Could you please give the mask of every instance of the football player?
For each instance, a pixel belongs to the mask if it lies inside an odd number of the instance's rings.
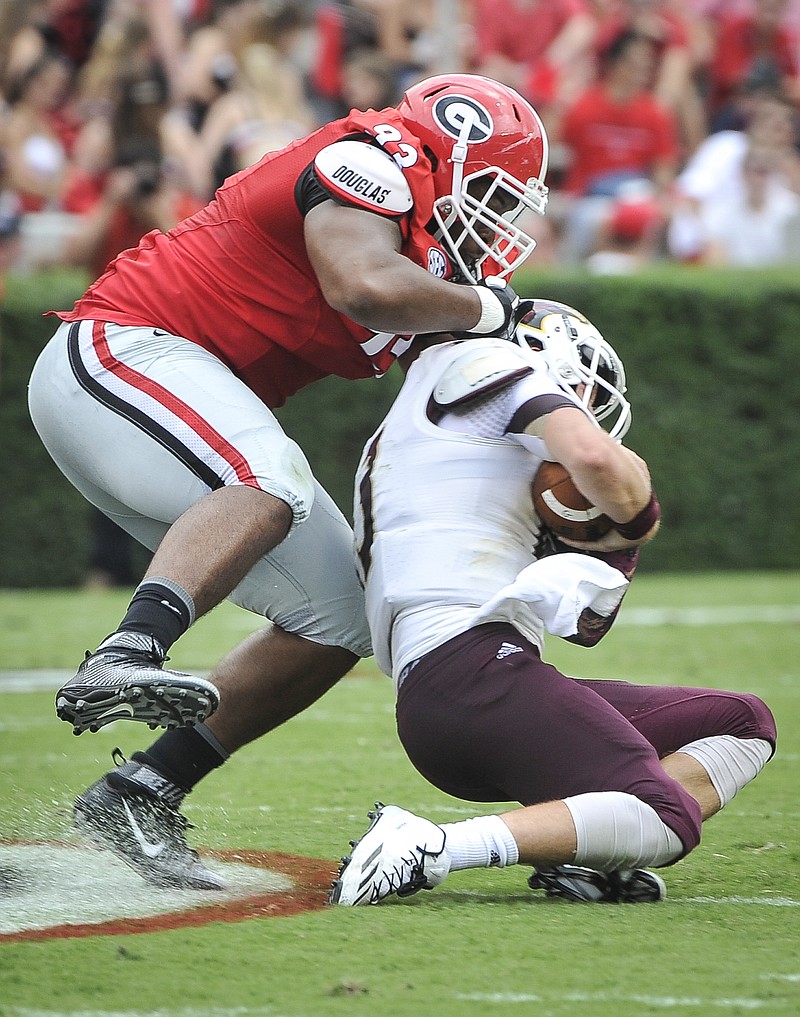
[[[702,821],[718,811],[759,772],[774,750],[775,728],[771,712],[756,696],[701,688],[657,687],[567,677],[541,659],[544,631],[590,646],[608,631],[638,563],[639,548],[657,533],[660,513],[645,462],[618,442],[631,420],[620,359],[584,315],[551,301],[535,301],[517,329],[518,346],[495,339],[442,343],[403,357],[410,364],[405,383],[379,430],[366,446],[357,475],[355,507],[359,557],[376,660],[396,684],[398,735],[412,763],[427,780],[451,796],[474,802],[519,801],[521,809],[440,826],[394,805],[376,807],[370,827],[343,864],[330,894],[331,903],[360,906],[434,887],[453,869],[520,864],[535,866],[528,885],[575,901],[658,901],[666,894],[662,877],[644,867],[671,865],[698,845]],[[580,491],[616,523],[596,542],[563,542],[543,535],[531,499],[531,482],[544,459],[563,463]]]
[[[348,523],[312,474],[302,451],[285,435],[271,411],[301,387],[328,374],[354,379],[382,375],[418,333],[455,332],[464,337],[503,334],[513,326],[517,300],[505,281],[535,246],[522,213],[545,213],[548,142],[537,112],[513,90],[480,76],[455,74],[427,79],[409,89],[397,108],[354,112],[228,179],[207,207],[166,234],[154,231],[114,260],[71,310],[56,312],[63,322],[37,362],[30,383],[30,410],[36,429],[59,468],[89,501],[156,553],[119,626],[86,659],[56,697],[57,714],[79,734],[124,718],[168,729],[155,743],[105,775],[76,799],[76,822],[96,840],[114,850],[153,883],[214,889],[222,884],[187,845],[180,805],[186,793],[237,749],[296,714],[318,698],[371,649]],[[197,619],[226,597],[271,622],[233,651],[206,680],[162,667],[170,647]]]

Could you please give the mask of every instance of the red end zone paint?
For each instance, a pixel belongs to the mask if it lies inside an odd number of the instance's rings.
[[[88,923],[58,924],[12,932],[0,932],[0,942],[143,933],[202,925],[210,922],[239,921],[246,919],[289,916],[302,912],[320,910],[326,906],[327,892],[336,874],[336,868],[330,861],[276,852],[264,852],[253,850],[204,850],[202,856],[271,871],[286,878],[292,888],[245,896],[231,901],[222,901],[168,911],[143,917],[128,917]],[[49,845],[55,847],[80,850],[81,845],[53,842],[13,843],[19,848]]]

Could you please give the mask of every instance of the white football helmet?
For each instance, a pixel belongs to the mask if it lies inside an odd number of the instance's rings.
[[[533,251],[536,242],[515,222],[525,209],[544,215],[548,192],[544,182],[548,160],[548,140],[542,121],[531,105],[514,89],[478,74],[451,73],[427,78],[407,90],[397,108],[413,133],[418,137],[431,164],[435,195],[433,214],[440,237],[468,282],[478,283],[482,275],[481,265],[488,258],[495,263],[488,274],[506,277]],[[463,245],[469,237],[483,253],[476,261],[466,258]]]
[[[560,302],[536,299],[524,302],[531,305],[518,324],[515,335],[516,342],[524,349],[532,351],[559,386],[572,391],[615,440],[621,441],[631,425],[631,407],[625,396],[626,382],[623,364],[613,348],[582,313]]]

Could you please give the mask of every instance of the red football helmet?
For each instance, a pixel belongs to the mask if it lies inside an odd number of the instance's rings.
[[[482,263],[489,257],[499,266],[493,273],[506,277],[532,252],[536,242],[513,222],[525,209],[544,214],[547,202],[547,189],[543,183],[548,161],[548,142],[544,127],[534,108],[514,89],[480,75],[454,73],[430,77],[408,89],[397,108],[421,144],[432,164],[435,193],[433,212],[440,234],[465,277],[474,284],[480,280]],[[469,237],[483,253],[478,259],[466,258],[462,246]]]

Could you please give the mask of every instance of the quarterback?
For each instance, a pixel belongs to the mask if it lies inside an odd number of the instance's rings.
[[[522,214],[545,212],[548,145],[538,114],[516,91],[479,76],[455,74],[428,79],[410,88],[396,108],[354,112],[228,179],[208,206],[166,234],[154,231],[116,259],[71,310],[56,312],[63,322],[37,362],[30,383],[30,412],[37,431],[59,468],[88,500],[156,553],[117,630],[102,640],[56,697],[57,714],[79,735],[123,718],[169,729],[152,745],[105,775],[76,799],[75,820],[93,839],[117,852],[152,883],[214,889],[221,883],[186,844],[180,805],[186,793],[234,751],[296,714],[318,698],[371,649],[348,524],[271,412],[301,387],[328,374],[351,379],[381,376],[419,334],[445,330],[466,337],[505,333],[513,326],[517,299],[505,281],[534,248]],[[227,597],[270,622],[221,661],[208,680],[163,667],[169,648],[197,619]]]
[[[536,300],[517,326],[517,344],[491,339],[433,345],[403,358],[411,363],[403,387],[383,423],[365,449],[357,478],[355,510],[359,553],[376,661],[396,682],[398,735],[412,763],[427,780],[449,795],[472,802],[520,802],[522,809],[440,826],[394,805],[378,805],[369,829],[345,861],[330,894],[331,903],[360,906],[434,887],[453,869],[524,864],[535,866],[528,885],[568,899],[615,902],[658,901],[666,893],[662,877],[643,866],[665,867],[689,853],[699,842],[702,821],[720,810],[763,767],[775,748],[775,725],[769,709],[755,696],[711,689],[636,685],[614,680],[581,680],[565,676],[541,659],[545,632],[591,647],[609,630],[638,563],[639,548],[658,531],[660,512],[644,462],[618,442],[631,422],[622,365],[616,353],[584,316],[562,304]],[[562,462],[583,494],[615,523],[598,541],[566,544],[543,532],[531,503],[532,480],[544,460]]]

